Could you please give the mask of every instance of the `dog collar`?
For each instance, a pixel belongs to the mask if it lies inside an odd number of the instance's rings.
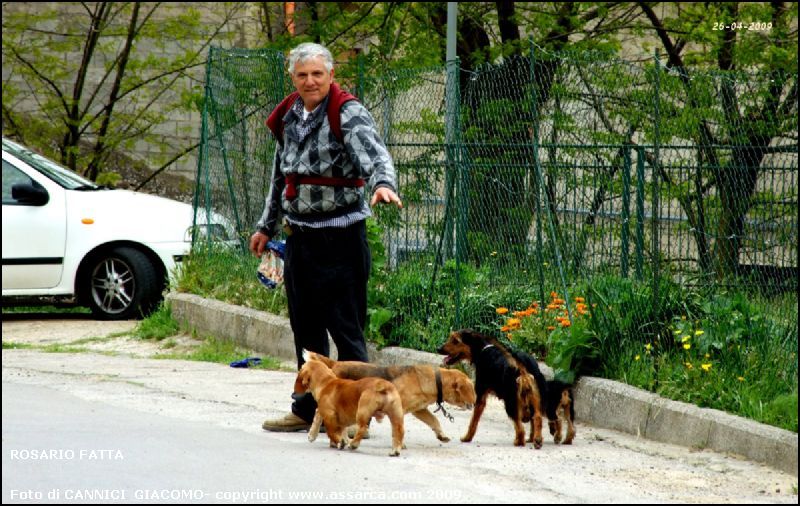
[[[442,404],[443,400],[443,388],[441,374],[438,368],[435,371],[435,379],[437,391],[437,409],[433,411],[435,413],[441,410],[444,416],[452,422],[455,420],[452,415],[448,414]]]
[[[496,346],[493,344],[487,344],[482,348],[481,352],[486,350],[487,349]]]
[[[441,405],[443,401],[443,388],[440,370],[436,369],[435,374],[435,379],[437,391],[437,405]]]

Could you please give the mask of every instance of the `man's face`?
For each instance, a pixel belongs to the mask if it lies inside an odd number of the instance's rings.
[[[294,71],[292,75],[292,82],[303,100],[306,110],[311,111],[325,99],[329,92],[334,73],[333,68],[330,72],[326,68],[322,57],[315,57],[302,62],[297,62],[294,67]]]

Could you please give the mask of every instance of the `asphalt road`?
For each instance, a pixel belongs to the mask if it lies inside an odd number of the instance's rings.
[[[31,349],[2,349],[2,503],[503,503],[798,503],[797,478],[762,465],[709,451],[662,444],[578,423],[575,444],[565,447],[546,440],[542,450],[512,447],[513,431],[498,402],[489,403],[472,444],[459,443],[471,413],[453,409],[454,422],[441,421],[452,442],[440,443],[426,426],[406,416],[406,448],[397,459],[388,457],[391,441],[389,423],[372,423],[370,438],[356,451],[330,449],[324,434],[312,445],[303,433],[268,433],[259,428],[263,419],[285,413],[295,373],[232,368],[219,364],[150,358],[160,346],[113,334],[133,327],[133,322],[104,323],[81,319],[53,320],[3,316],[2,342],[35,344],[76,343],[89,350],[76,353],[48,353]]]

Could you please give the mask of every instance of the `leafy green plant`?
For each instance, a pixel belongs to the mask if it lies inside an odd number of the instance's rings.
[[[178,333],[180,329],[178,322],[172,317],[171,308],[167,303],[162,302],[156,310],[137,324],[132,333],[136,337],[142,339],[153,339],[159,341]]]

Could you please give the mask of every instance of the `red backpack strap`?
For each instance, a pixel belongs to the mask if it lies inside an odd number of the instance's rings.
[[[269,116],[266,123],[278,142],[282,144],[283,140],[283,132],[284,126],[283,118],[297,99],[299,97],[299,93],[295,91],[282,100]]]
[[[326,113],[327,113],[329,123],[332,131],[336,139],[343,144],[343,135],[341,129],[341,107],[347,102],[353,100],[358,100],[355,96],[343,90],[335,83],[331,83],[329,94],[329,99]]]

